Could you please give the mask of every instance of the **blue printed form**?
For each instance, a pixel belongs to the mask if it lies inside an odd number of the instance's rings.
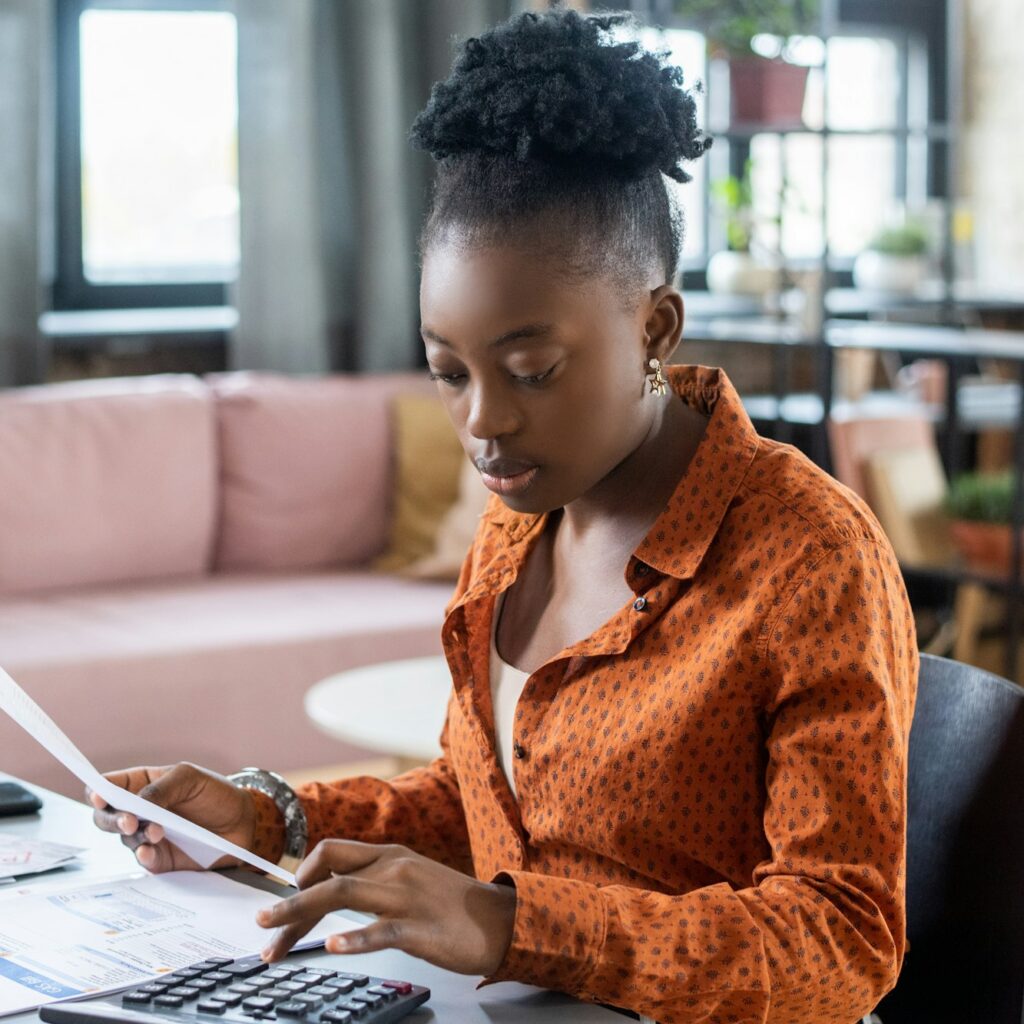
[[[55,889],[24,886],[0,891],[0,1016],[28,1010],[59,999],[118,990],[165,974],[212,956],[238,957],[255,954],[264,945],[269,934],[254,922],[257,910],[272,903],[275,897],[217,874],[201,872],[174,872],[169,874],[126,878],[100,884]],[[306,948],[322,944],[327,936],[360,927],[357,922],[339,915],[328,915],[301,945]]]

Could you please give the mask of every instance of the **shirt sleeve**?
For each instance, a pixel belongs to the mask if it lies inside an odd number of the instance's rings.
[[[296,789],[306,815],[308,834],[307,851],[323,839],[342,838],[367,842],[400,844],[465,873],[473,874],[469,837],[458,781],[449,759],[447,718],[440,738],[442,755],[426,766],[416,768],[387,781],[364,775],[327,782],[311,782]],[[273,802],[266,798],[256,802],[255,852],[273,862],[280,861],[284,847],[284,823]],[[474,553],[471,549],[464,562],[457,586],[446,610],[450,609],[467,587],[472,571]]]
[[[907,746],[917,675],[916,643],[910,610],[895,561],[887,546],[853,541],[831,550],[804,570],[766,622],[755,656],[769,686],[764,701],[766,772],[764,827],[770,853],[754,870],[749,888],[722,883],[675,895],[515,871],[499,874],[494,880],[515,885],[517,904],[512,942],[499,972],[486,982],[512,978],[640,1012],[663,1024],[713,1020],[790,1024],[848,1024],[871,1011],[896,981],[905,948],[904,892]]]

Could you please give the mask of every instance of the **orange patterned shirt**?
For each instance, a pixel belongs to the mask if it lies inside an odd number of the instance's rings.
[[[635,597],[601,628],[546,663],[527,680],[515,718],[517,802],[496,757],[488,675],[491,618],[496,596],[514,582],[547,517],[516,513],[492,497],[449,607],[441,636],[454,681],[439,760],[387,782],[359,777],[301,789],[313,843],[328,836],[399,843],[483,879],[512,883],[518,891],[513,940],[495,980],[515,979],[640,1012],[664,1024],[698,1021],[850,1024],[871,1010],[896,980],[905,948],[904,886],[907,748],[918,660],[913,620],[892,548],[863,504],[793,448],[758,437],[729,379],[717,368],[670,367],[673,390],[709,419],[705,436],[670,501],[624,570]],[[280,853],[280,825],[263,853]]]

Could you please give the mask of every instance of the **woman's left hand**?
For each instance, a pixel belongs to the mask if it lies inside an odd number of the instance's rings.
[[[444,968],[466,974],[490,975],[498,969],[511,942],[516,902],[515,890],[510,886],[482,883],[406,848],[342,840],[325,840],[302,862],[296,874],[299,892],[258,913],[257,922],[263,927],[280,929],[261,954],[266,961],[277,961],[328,912],[347,909],[375,914],[378,920],[364,928],[328,937],[324,948],[330,953],[362,953],[393,947]]]

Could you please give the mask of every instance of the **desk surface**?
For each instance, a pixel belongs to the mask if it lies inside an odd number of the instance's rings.
[[[324,964],[386,977],[401,977],[429,987],[432,993],[430,1001],[405,1019],[411,1024],[425,1024],[430,1021],[457,1021],[461,1024],[508,1024],[525,1021],[537,1024],[621,1024],[629,1018],[609,1010],[589,1005],[559,994],[508,981],[476,991],[479,979],[443,970],[397,951],[388,950],[370,954],[341,957],[311,952],[303,958],[306,962]],[[52,886],[58,878],[63,885],[86,884],[92,880],[139,869],[132,855],[113,837],[99,832],[92,825],[88,807],[31,785],[45,804],[39,815],[0,819],[0,831],[88,848],[77,866],[40,878]],[[28,1024],[38,1019],[35,1013],[15,1015],[4,1019],[4,1024]],[[237,878],[248,874],[237,872]]]

